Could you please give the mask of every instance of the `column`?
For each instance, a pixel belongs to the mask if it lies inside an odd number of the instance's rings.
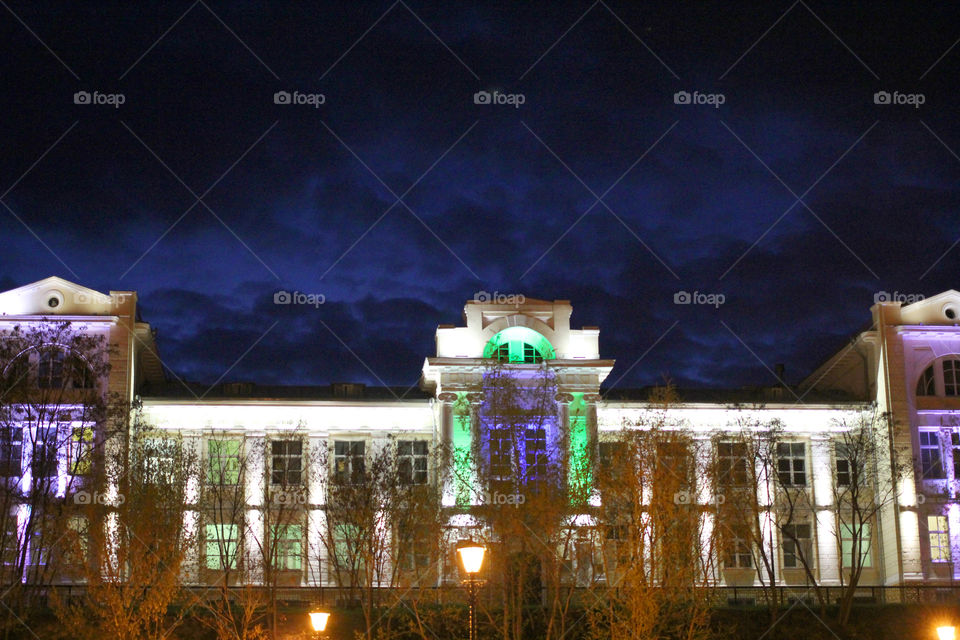
[[[457,489],[457,481],[455,476],[454,461],[455,445],[453,437],[453,406],[457,399],[457,394],[449,392],[442,392],[436,397],[439,402],[441,447],[445,454],[445,466],[453,472],[445,477],[442,495],[442,504],[447,507],[456,505]]]
[[[835,472],[832,458],[830,437],[825,434],[811,436],[811,469],[814,512],[814,525],[817,549],[817,565],[820,584],[824,586],[840,584],[840,563],[836,530],[836,521],[833,486]]]

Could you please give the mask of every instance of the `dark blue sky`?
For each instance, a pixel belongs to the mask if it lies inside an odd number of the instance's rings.
[[[2,290],[55,274],[101,290],[138,290],[145,319],[159,329],[161,358],[179,377],[212,382],[235,364],[225,378],[303,384],[347,380],[414,384],[438,323],[459,323],[463,302],[480,290],[573,301],[573,326],[600,325],[602,355],[619,361],[611,379],[621,387],[651,384],[665,374],[684,385],[725,387],[775,382],[767,367],[786,362],[788,381],[795,382],[867,323],[876,291],[928,296],[960,285],[960,172],[957,79],[960,75],[960,7],[947,3],[700,2],[672,3],[431,3],[407,2],[302,3],[8,3],[0,13],[0,136],[0,222]],[[323,306],[276,306],[272,295],[280,289],[325,295]],[[724,294],[723,306],[673,304],[677,291]],[[274,104],[277,91],[324,94],[323,106]],[[122,106],[73,103],[79,91],[124,95]],[[474,93],[522,94],[523,105],[474,104]],[[723,105],[675,103],[679,91],[722,97]],[[900,99],[924,104],[875,104],[879,90]]]

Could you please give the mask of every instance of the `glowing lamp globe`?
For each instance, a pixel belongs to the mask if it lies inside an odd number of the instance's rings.
[[[941,626],[937,628],[938,640],[956,640],[956,628],[953,626]]]
[[[468,575],[473,575],[479,572],[483,563],[485,552],[485,547],[478,545],[473,544],[456,549],[460,555],[464,570]]]
[[[330,614],[326,612],[310,612],[309,615],[312,626],[314,630],[320,632],[324,631],[327,625]]]

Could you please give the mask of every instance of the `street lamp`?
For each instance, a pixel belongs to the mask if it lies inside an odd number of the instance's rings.
[[[469,640],[476,640],[477,635],[476,612],[476,601],[477,589],[483,583],[477,577],[482,567],[486,550],[484,546],[470,541],[462,542],[457,551],[461,560],[466,577],[465,582],[468,588],[469,602]]]
[[[330,616],[330,613],[318,611],[309,612],[310,621],[314,631],[316,631],[318,635],[322,634],[325,630]]]
[[[941,626],[936,629],[938,637],[938,640],[955,640],[956,636],[956,628],[953,626]]]

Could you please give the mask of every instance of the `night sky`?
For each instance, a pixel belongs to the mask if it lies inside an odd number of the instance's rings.
[[[460,323],[464,301],[483,291],[573,302],[572,326],[599,325],[601,356],[618,359],[608,383],[635,388],[669,376],[683,386],[735,387],[776,382],[770,368],[785,362],[787,381],[795,383],[866,325],[876,292],[928,296],[960,285],[960,129],[956,80],[960,75],[960,6],[955,3],[669,2],[424,3],[418,0],[319,4],[302,2],[34,3],[6,0],[0,10],[0,136],[0,290],[57,275],[97,290],[137,290],[144,319],[158,329],[161,359],[178,377],[211,383],[217,379],[299,384],[349,381],[412,386],[433,346],[436,324]],[[279,290],[323,295],[323,305],[274,305]],[[678,291],[724,295],[723,305],[674,303]],[[475,104],[477,91],[495,92],[506,104]],[[275,104],[275,92],[308,100],[324,104]],[[891,104],[876,104],[875,93],[888,92]]]

